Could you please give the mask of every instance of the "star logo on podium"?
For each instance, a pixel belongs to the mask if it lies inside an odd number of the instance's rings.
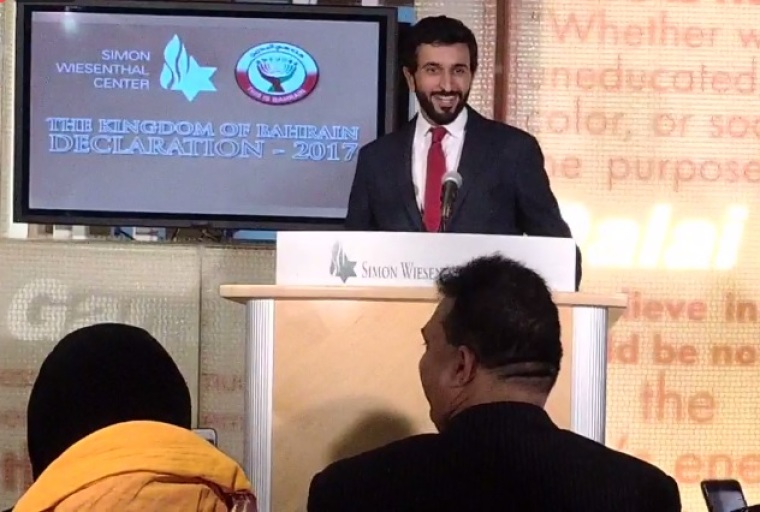
[[[336,242],[333,247],[332,254],[332,260],[330,266],[330,274],[341,279],[344,284],[351,277],[356,277],[357,275],[355,271],[356,261],[350,260],[343,249],[341,242]]]

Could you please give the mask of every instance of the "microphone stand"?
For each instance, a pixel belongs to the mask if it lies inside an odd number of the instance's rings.
[[[456,172],[449,172],[444,175],[441,190],[441,217],[438,229],[438,233],[447,232],[448,230],[453,208],[459,189],[462,184],[462,177]]]
[[[438,232],[440,233],[447,232],[452,211],[452,207],[458,191],[455,187],[449,194],[444,194],[444,197],[442,201],[441,214],[441,220],[439,226]]]
[[[438,233],[442,233],[447,231],[450,218],[450,208],[443,208],[442,211],[441,220],[439,226]]]

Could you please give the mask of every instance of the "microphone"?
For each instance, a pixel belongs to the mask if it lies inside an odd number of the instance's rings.
[[[451,171],[444,174],[442,179],[441,202],[441,221],[439,227],[439,232],[443,232],[447,231],[448,225],[452,212],[452,208],[456,198],[458,191],[462,184],[463,180],[462,176],[457,171]]]

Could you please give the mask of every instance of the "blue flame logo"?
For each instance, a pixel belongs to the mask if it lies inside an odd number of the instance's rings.
[[[160,78],[161,87],[166,90],[182,92],[188,101],[193,101],[200,92],[215,92],[216,89],[212,81],[212,77],[216,71],[215,67],[200,66],[194,57],[190,56],[185,46],[176,33],[164,48],[164,63]]]

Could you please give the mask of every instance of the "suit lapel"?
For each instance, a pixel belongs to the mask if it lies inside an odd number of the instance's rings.
[[[459,165],[457,170],[462,177],[463,181],[454,203],[450,224],[454,224],[462,207],[465,203],[478,175],[484,171],[484,160],[489,144],[485,128],[486,122],[477,112],[468,106],[468,117]]]
[[[396,178],[400,194],[400,197],[411,223],[415,230],[419,231],[423,230],[422,216],[417,203],[413,180],[413,174],[412,170],[413,160],[413,146],[416,124],[416,115],[404,128],[405,132],[402,138],[404,146],[403,147],[402,159],[403,165],[395,166],[398,171]]]

